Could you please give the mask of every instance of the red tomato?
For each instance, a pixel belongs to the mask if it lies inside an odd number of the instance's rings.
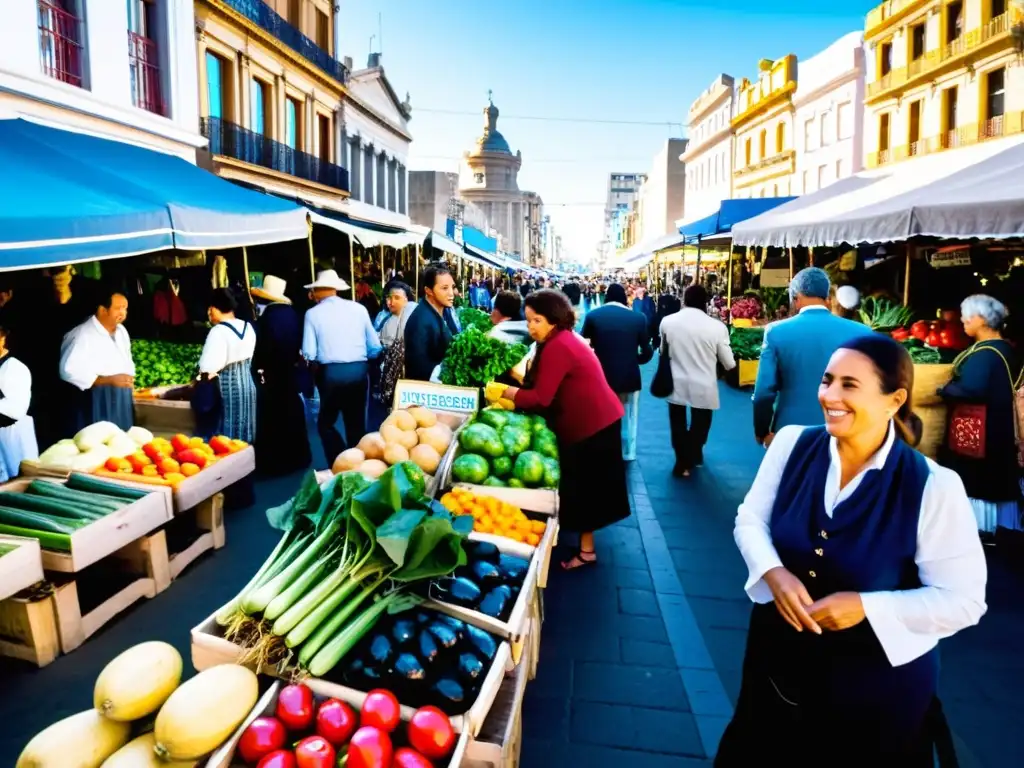
[[[932,347],[937,347],[941,346],[941,338],[939,333],[935,331],[930,331],[925,339],[925,344]]]
[[[894,340],[899,341],[905,340],[910,337],[909,331],[904,328],[899,328],[891,331],[891,336]]]
[[[265,755],[258,763],[257,768],[297,768],[296,758],[290,750],[280,749]]]
[[[939,346],[945,348],[950,348],[955,345],[954,336],[949,330],[943,330],[939,332],[940,342]]]
[[[425,757],[415,750],[404,747],[396,751],[390,768],[433,768],[433,764]]]
[[[272,717],[260,717],[253,721],[243,733],[238,743],[238,751],[244,761],[248,764],[258,763],[264,756],[283,748],[287,739],[287,733],[283,724],[278,720]]]
[[[911,336],[924,342],[928,334],[929,328],[927,321],[919,320],[912,324],[910,331]]]
[[[316,732],[337,748],[347,743],[358,726],[358,718],[353,709],[347,703],[332,698],[322,703],[317,711],[316,722]]]
[[[320,736],[309,736],[298,743],[295,748],[295,756],[297,768],[336,768],[337,755],[334,748],[327,740]]]
[[[391,768],[393,752],[391,740],[386,732],[377,728],[365,725],[357,730],[350,741],[347,750],[347,757],[346,768]]]
[[[291,731],[306,731],[310,729],[313,723],[314,715],[314,700],[312,691],[306,686],[299,684],[285,686],[280,692],[275,711],[276,717]]]
[[[407,730],[409,743],[416,750],[427,757],[433,759],[442,759],[450,753],[456,743],[456,737],[449,719],[439,708],[428,706],[417,710],[409,722]]]
[[[388,733],[394,732],[400,722],[400,705],[394,694],[384,689],[375,689],[368,693],[361,708],[360,717],[360,726],[372,726]]]

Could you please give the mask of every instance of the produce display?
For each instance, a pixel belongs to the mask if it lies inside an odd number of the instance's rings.
[[[266,512],[271,525],[285,532],[280,542],[247,586],[216,615],[226,638],[246,649],[246,659],[266,663],[289,658],[289,663],[319,678],[335,667],[385,614],[414,606],[422,600],[409,588],[416,583],[447,575],[466,562],[461,540],[472,530],[472,517],[457,517],[425,494],[425,476],[417,465],[402,461],[373,480],[354,470],[333,476],[321,489],[311,471],[293,499]]]
[[[395,692],[401,702],[412,707],[428,705],[436,706],[449,715],[462,714],[472,707],[499,647],[499,641],[491,634],[453,617],[432,611],[414,610],[386,615],[357,647],[342,666],[342,682],[360,691],[384,686]]]
[[[133,339],[131,343],[131,351],[136,370],[135,385],[139,389],[160,386],[189,384],[195,377],[203,345]]]
[[[407,409],[395,410],[383,422],[379,432],[367,433],[354,448],[347,449],[337,456],[331,470],[336,474],[351,471],[357,471],[370,478],[377,478],[390,466],[411,461],[425,474],[433,476],[452,440],[452,430],[438,419],[434,412],[422,406],[413,406]]]
[[[141,427],[132,427],[126,432],[110,422],[102,421],[89,425],[81,430],[72,438],[61,440],[43,451],[38,460],[41,467],[64,472],[77,471],[90,472],[102,466],[111,458],[123,458],[137,452],[154,439],[152,433]]]
[[[43,479],[32,479],[22,492],[0,490],[0,533],[36,538],[43,548],[66,552],[71,550],[71,536],[78,530],[133,503],[149,492],[87,476],[72,474],[65,484]]]
[[[908,307],[901,305],[883,297],[875,297],[869,296],[863,300],[858,311],[861,321],[873,330],[886,331],[901,327],[909,323],[913,315],[912,310]]]
[[[443,384],[470,387],[481,387],[512,369],[527,355],[528,349],[524,344],[510,344],[487,335],[477,327],[469,326],[453,337],[442,362],[440,377]]]
[[[747,319],[754,320],[760,318],[763,312],[763,308],[761,302],[756,295],[746,295],[733,301],[730,308],[730,314],[732,318],[739,319]]]
[[[468,563],[458,568],[452,576],[435,580],[430,587],[430,596],[434,599],[473,610],[500,621],[508,620],[524,581],[529,565],[529,560],[503,553],[493,544],[488,542],[467,540],[463,546],[467,553]]]
[[[249,446],[244,441],[231,439],[225,436],[215,436],[207,443],[201,438],[178,434],[171,438],[153,437],[135,451],[123,457],[111,457],[95,472],[100,475],[117,477],[134,481],[150,481],[173,486],[211,466],[222,457],[243,450]]]
[[[464,329],[474,327],[486,334],[493,326],[490,314],[481,310],[470,307],[463,307],[458,310],[458,318],[460,326]]]
[[[188,768],[223,744],[243,722],[257,701],[258,688],[256,674],[243,667],[231,665],[214,666],[181,684],[183,661],[174,647],[162,642],[144,642],[125,651],[108,663],[95,682],[93,708],[60,720],[31,738],[19,757],[15,768],[56,768],[60,766],[102,768]]]
[[[560,477],[557,440],[543,417],[526,415],[497,408],[488,408],[480,411],[474,422],[466,425],[458,434],[460,453],[453,463],[452,474],[456,481],[491,486],[557,488]]]
[[[358,713],[347,703],[337,698],[317,699],[309,688],[300,683],[286,686],[279,692],[273,713],[257,718],[243,731],[237,747],[237,754],[245,765],[260,768],[335,768],[341,764],[349,768],[433,768],[434,760],[442,761],[452,753],[457,739],[449,718],[435,707],[424,707],[416,711],[408,723],[401,724],[399,700],[388,690],[376,689],[369,692]]]
[[[731,326],[729,330],[730,344],[734,357],[738,360],[758,360],[763,345],[764,331],[763,327],[742,328]]]
[[[542,520],[530,520],[519,507],[492,497],[476,494],[468,489],[456,487],[441,497],[440,502],[454,515],[470,515],[473,519],[475,532],[502,536],[532,546],[537,546],[546,529],[546,522]]]
[[[942,319],[929,321],[919,320],[907,327],[899,327],[891,331],[891,336],[906,347],[915,363],[947,363],[952,361],[958,353],[969,346],[971,341],[964,330],[957,311],[945,311]]]

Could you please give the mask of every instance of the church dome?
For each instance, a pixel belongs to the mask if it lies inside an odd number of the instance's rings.
[[[477,152],[486,152],[512,154],[508,142],[496,128],[499,112],[498,108],[494,105],[489,96],[488,106],[484,108],[485,123],[483,135],[476,140]]]

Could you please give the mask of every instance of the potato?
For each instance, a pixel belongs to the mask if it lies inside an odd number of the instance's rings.
[[[434,412],[427,408],[420,406],[413,406],[408,409],[409,414],[413,416],[418,426],[422,428],[431,427],[437,423],[437,417]]]
[[[436,423],[433,427],[421,428],[416,431],[419,438],[419,444],[429,446],[439,454],[443,454],[449,446],[451,441],[451,434],[443,429],[439,429]]]
[[[412,431],[416,429],[418,425],[417,420],[409,411],[403,410],[396,410],[387,418],[395,420],[392,422],[401,429],[405,431]]]
[[[388,465],[380,460],[371,459],[364,462],[358,467],[358,471],[367,477],[372,479],[376,479],[388,469]]]
[[[415,463],[427,474],[432,474],[436,471],[441,459],[440,453],[429,445],[425,444],[415,446],[409,454],[409,458]]]
[[[401,431],[397,440],[398,443],[407,450],[410,450],[415,447],[419,442],[418,434],[414,431]]]
[[[356,469],[366,460],[366,456],[363,451],[358,448],[352,448],[344,451],[337,456],[332,466],[332,473],[337,474]]]
[[[399,443],[392,443],[387,445],[383,455],[384,461],[389,465],[393,465],[403,461],[409,460],[410,456],[409,451]]]
[[[396,443],[404,446],[403,436],[404,431],[393,423],[391,424],[384,424],[381,428],[380,434],[386,445]],[[412,434],[415,438],[415,433]]]
[[[379,432],[372,432],[366,434],[359,442],[357,448],[362,451],[366,459],[383,459],[386,442]]]

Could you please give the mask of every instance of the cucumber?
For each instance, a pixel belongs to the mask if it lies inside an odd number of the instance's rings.
[[[39,540],[41,546],[47,549],[67,552],[71,550],[71,537],[67,534],[62,534],[40,531],[13,526],[0,523],[0,534],[32,538]]]
[[[103,494],[132,501],[148,496],[152,491],[126,486],[115,482],[100,479],[86,474],[72,473],[66,483],[66,487],[80,491]]]
[[[41,480],[33,480],[26,489],[28,493],[59,499],[63,499],[74,503],[78,503],[102,511],[115,511],[126,506],[131,502],[122,499],[70,489],[60,484]]]
[[[0,506],[0,522],[7,525],[47,532],[70,535],[87,523],[84,521],[76,521],[64,520],[41,513]]]
[[[104,516],[103,513],[77,503],[37,495],[7,492],[0,492],[0,505],[16,509],[38,512],[56,517],[65,518],[73,520],[86,520],[91,521],[99,519]]]

